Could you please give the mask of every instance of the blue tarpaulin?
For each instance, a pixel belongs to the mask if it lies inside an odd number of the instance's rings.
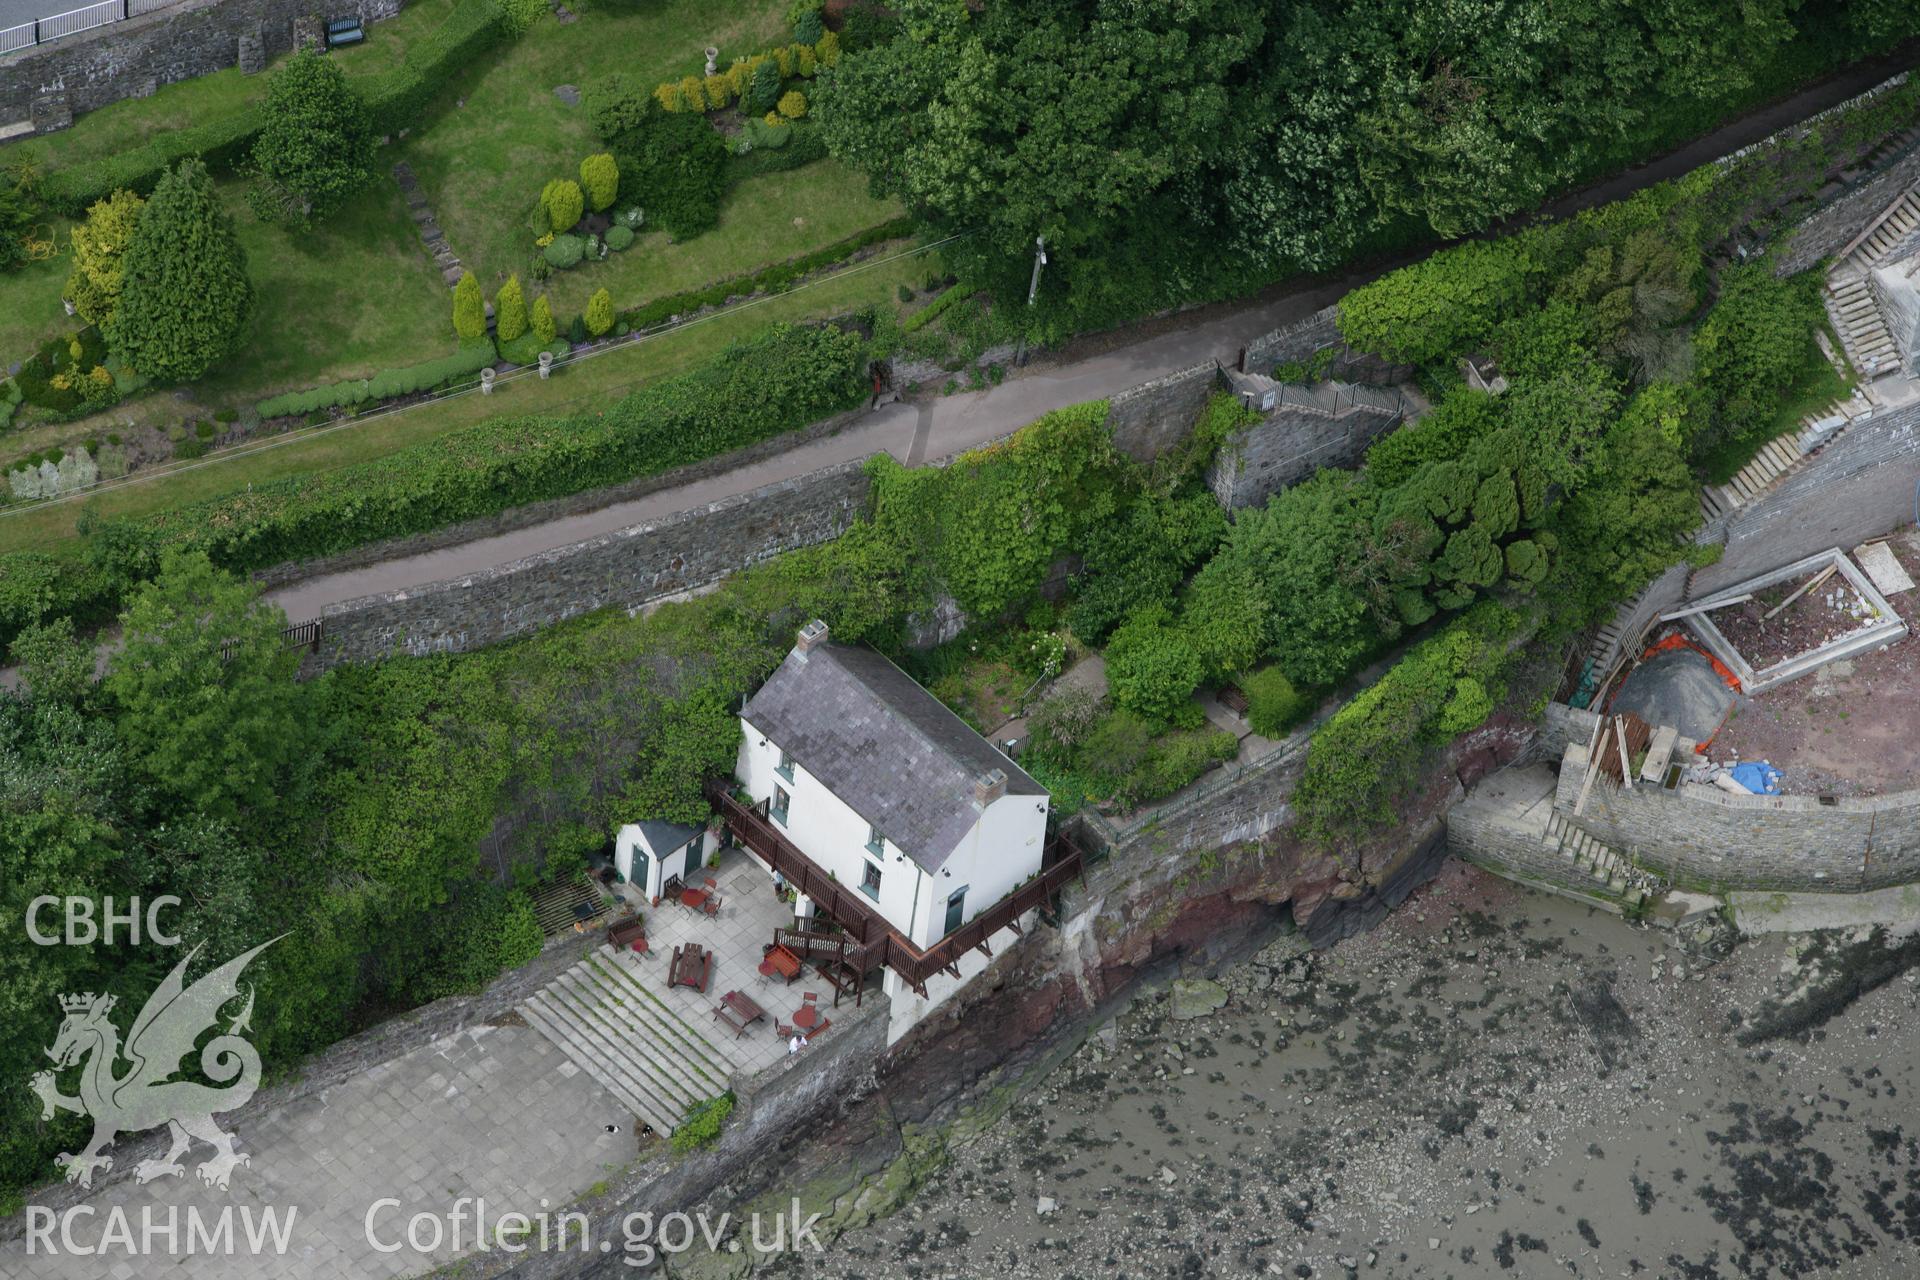
[[[1782,772],[1765,761],[1739,763],[1729,771],[1732,778],[1753,794],[1778,794],[1778,782]]]

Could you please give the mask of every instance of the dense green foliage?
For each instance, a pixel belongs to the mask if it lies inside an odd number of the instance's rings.
[[[190,382],[200,378],[234,348],[249,316],[253,298],[244,254],[202,162],[186,159],[162,178],[142,211],[122,259],[120,292],[106,336],[109,345],[127,366],[146,377],[161,381]]]
[[[676,239],[687,239],[711,228],[717,220],[719,203],[728,183],[728,149],[720,134],[699,113],[665,111],[648,88],[617,74],[595,86],[587,105],[594,128],[614,156],[623,187],[644,203],[650,221],[663,227]]]
[[[1920,14],[1867,0],[1805,8],[1787,0],[1644,3],[1638,0],[1523,1],[1492,9],[1407,0],[1335,5],[1323,0],[1202,0],[1180,5],[1116,5],[1097,0],[1024,0],[980,6],[904,0],[886,42],[850,53],[818,82],[812,109],[834,151],[942,230],[979,233],[951,253],[958,272],[1008,302],[1024,295],[1036,235],[1050,245],[1035,327],[1049,337],[1112,322],[1193,298],[1227,296],[1293,271],[1326,268],[1383,243],[1472,233],[1565,187],[1703,129],[1720,114],[1920,30]]]
[[[671,1138],[671,1145],[674,1151],[684,1153],[710,1146],[717,1140],[722,1127],[734,1108],[735,1100],[733,1093],[729,1091],[690,1108],[682,1122],[675,1128]]]
[[[464,342],[470,342],[484,336],[486,332],[484,301],[478,281],[470,271],[464,271],[452,292],[452,321],[456,336]]]
[[[260,127],[251,152],[249,171],[253,183],[248,194],[251,207],[262,219],[302,227],[327,218],[367,183],[371,175],[375,141],[364,102],[348,85],[338,63],[309,46],[272,72],[264,100],[258,110]]]

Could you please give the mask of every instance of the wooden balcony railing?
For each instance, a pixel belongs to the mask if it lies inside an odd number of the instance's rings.
[[[1084,855],[1071,841],[1060,835],[1050,839],[1038,874],[928,948],[917,948],[859,895],[836,880],[794,845],[765,812],[765,803],[754,807],[738,800],[721,783],[711,783],[707,792],[738,841],[841,927],[860,948],[860,960],[869,968],[880,965],[890,968],[924,998],[926,980],[943,971],[958,977],[958,959],[975,947],[991,956],[990,938],[1004,928],[1018,929],[1018,917],[1048,902],[1070,882],[1083,877]]]

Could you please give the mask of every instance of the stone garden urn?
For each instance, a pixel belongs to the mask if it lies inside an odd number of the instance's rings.
[[[495,370],[490,367],[481,369],[480,384],[480,390],[483,395],[489,395],[493,393],[495,377]]]
[[[715,75],[717,71],[717,61],[720,52],[717,47],[708,47],[704,50],[705,56],[705,75]]]
[[[541,351],[539,358],[539,376],[543,381],[549,377],[554,358],[552,351]]]

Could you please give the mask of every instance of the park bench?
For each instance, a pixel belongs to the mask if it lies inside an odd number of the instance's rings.
[[[326,29],[326,44],[329,49],[359,43],[365,39],[364,30],[360,19],[356,17],[330,21]]]

